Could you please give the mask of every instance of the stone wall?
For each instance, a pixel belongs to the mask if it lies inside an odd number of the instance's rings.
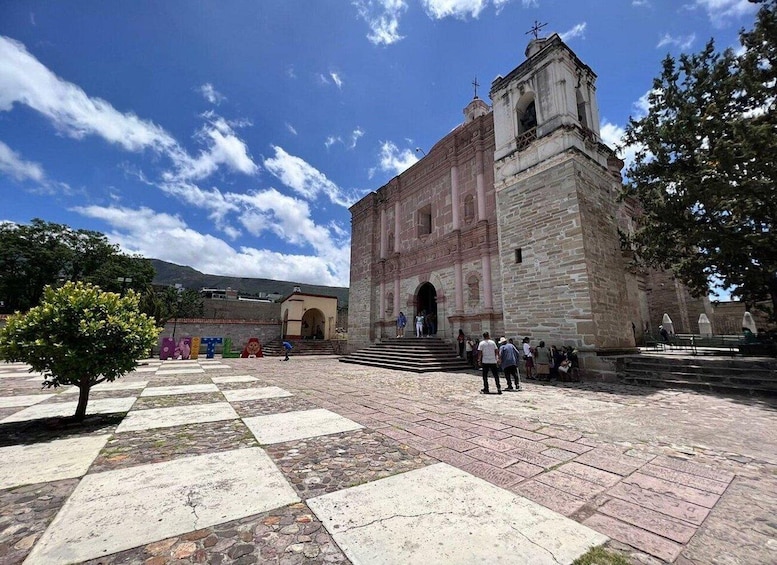
[[[172,320],[167,323],[159,337],[172,337],[174,327],[176,338],[188,336],[232,338],[233,349],[241,348],[250,337],[257,337],[262,344],[280,338],[281,324],[276,322],[233,320],[203,319],[180,319],[176,321]],[[216,350],[219,354],[222,350],[222,346],[218,345]],[[158,355],[158,343],[154,350],[154,354]],[[204,347],[200,351],[204,356]]]
[[[373,296],[374,292],[372,274],[374,257],[375,217],[375,205],[376,197],[374,193],[365,197],[351,208],[352,218],[351,251],[349,298],[348,320],[349,352],[372,344]]]

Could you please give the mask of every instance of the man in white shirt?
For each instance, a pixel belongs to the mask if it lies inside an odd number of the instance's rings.
[[[501,395],[502,393],[498,369],[497,365],[499,362],[499,352],[496,344],[489,336],[489,332],[484,332],[483,339],[478,346],[478,364],[482,366],[482,375],[484,387],[480,392],[483,394],[489,394],[488,375],[490,369],[493,374],[497,389],[497,394]]]
[[[527,375],[527,379],[533,380],[536,376],[534,372],[534,366],[533,351],[530,344],[530,338],[526,336],[523,340],[523,351],[526,370]]]

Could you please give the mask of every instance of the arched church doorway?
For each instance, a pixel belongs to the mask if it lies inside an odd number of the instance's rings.
[[[302,318],[302,334],[303,339],[324,339],[325,333],[325,317],[322,311],[316,308],[312,308],[305,311]]]
[[[426,282],[419,287],[416,297],[416,313],[425,312],[427,322],[424,332],[427,335],[436,335],[438,326],[437,309],[437,293],[433,284]]]

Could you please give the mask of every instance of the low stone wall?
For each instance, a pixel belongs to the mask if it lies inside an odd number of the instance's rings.
[[[218,320],[204,319],[187,319],[171,320],[166,324],[160,337],[172,337],[174,327],[176,338],[189,336],[196,337],[216,337],[231,338],[233,343],[233,349],[241,349],[250,337],[256,337],[263,344],[280,337],[281,331],[281,324],[277,322],[271,322],[252,320]],[[159,354],[159,342],[154,348],[154,356]],[[216,345],[216,352],[220,354],[222,350],[222,345]]]

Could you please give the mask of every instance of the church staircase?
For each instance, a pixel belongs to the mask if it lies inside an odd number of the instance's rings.
[[[664,388],[680,388],[725,394],[763,396],[777,397],[777,359],[761,358],[724,358],[676,357],[645,354],[641,355],[618,357],[616,363],[616,373],[620,382]]]
[[[291,340],[293,348],[290,353],[291,356],[333,355],[337,355],[340,348],[340,342],[329,340]],[[285,356],[285,351],[280,338],[277,338],[263,344],[263,356]]]
[[[385,339],[368,347],[339,358],[340,362],[420,373],[438,371],[458,371],[471,369],[464,359],[459,359],[453,345],[438,338],[423,338],[408,337]]]

